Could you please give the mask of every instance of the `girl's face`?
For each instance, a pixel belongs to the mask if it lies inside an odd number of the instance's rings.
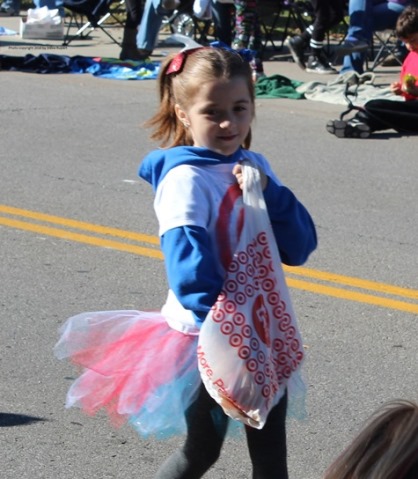
[[[418,52],[418,32],[417,32],[404,39],[402,39],[407,49],[410,51]]]
[[[254,113],[254,106],[251,98],[246,80],[240,76],[227,80],[216,80],[204,83],[198,88],[194,96],[189,102],[190,106],[185,110],[176,104],[176,112],[178,117],[190,132],[194,146],[207,148],[217,153],[228,156],[234,153],[243,143],[249,132]]]

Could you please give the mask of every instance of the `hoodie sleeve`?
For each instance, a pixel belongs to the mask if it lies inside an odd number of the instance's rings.
[[[271,177],[264,192],[265,201],[275,237],[283,263],[292,266],[297,266],[305,263],[309,255],[317,248],[317,237],[314,224],[310,215],[304,206],[299,202],[294,194],[286,187],[277,183]]]
[[[197,226],[183,226],[167,230],[161,238],[161,247],[164,254],[168,282],[170,287],[184,308],[192,311],[197,322],[202,322],[219,295],[223,284],[223,276],[215,267],[216,263],[210,239],[205,229]]]

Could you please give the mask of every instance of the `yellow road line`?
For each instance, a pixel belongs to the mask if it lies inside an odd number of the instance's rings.
[[[0,225],[8,226],[14,228],[50,236],[86,244],[119,250],[139,255],[146,256],[158,259],[163,259],[163,256],[160,250],[153,249],[106,239],[75,233],[65,230],[41,225],[37,224],[24,222],[8,218],[0,217]]]
[[[286,272],[294,275],[317,279],[328,282],[336,283],[377,292],[385,294],[400,296],[418,300],[418,290],[410,289],[367,280],[339,275],[337,274],[331,273],[299,267],[295,268],[284,266]]]
[[[291,287],[315,293],[347,300],[375,305],[391,309],[394,309],[407,312],[409,313],[418,314],[418,304],[414,304],[368,294],[356,292],[351,290],[345,290],[315,283],[310,283],[302,280],[298,280],[291,278],[287,278],[288,287]]]
[[[338,284],[388,295],[403,297],[418,300],[418,290],[409,289],[377,282],[299,267],[295,268],[284,266],[287,274],[287,280],[290,287],[325,295],[363,303],[373,304],[379,306],[418,314],[418,305],[393,299],[373,295],[297,279],[288,276],[291,275],[300,276],[331,283]],[[73,232],[63,229],[22,221],[7,217],[0,216],[0,225],[87,244],[106,248],[110,248],[130,253],[160,259],[164,259],[161,251],[155,248],[150,248],[108,239]],[[20,209],[0,204],[0,213],[28,218],[33,220],[55,224],[68,228],[79,229],[103,235],[111,236],[154,245],[159,245],[159,239],[154,236],[89,223],[27,210]]]
[[[0,205],[0,212],[12,215],[19,216],[36,220],[55,224],[76,229],[80,229],[97,233],[107,235],[158,245],[159,245],[159,240],[157,237],[119,229],[115,228],[98,225],[56,216],[41,213],[27,210],[24,210],[4,205]]]

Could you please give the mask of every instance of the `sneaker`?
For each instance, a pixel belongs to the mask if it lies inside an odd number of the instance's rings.
[[[336,74],[337,70],[330,65],[330,64],[323,56],[311,55],[308,60],[306,67],[306,72],[321,74]]]
[[[368,138],[370,135],[370,127],[366,123],[354,118],[348,121],[340,120],[331,120],[327,123],[326,128],[328,132],[334,135],[339,138]]]
[[[342,56],[345,55],[358,52],[364,52],[368,50],[370,45],[366,42],[361,40],[355,39],[346,39],[337,49],[337,53]]]
[[[301,69],[305,70],[305,63],[304,59],[305,51],[307,47],[307,42],[304,41],[301,36],[296,36],[292,37],[288,37],[285,41],[285,45],[289,50],[292,56],[294,61]]]

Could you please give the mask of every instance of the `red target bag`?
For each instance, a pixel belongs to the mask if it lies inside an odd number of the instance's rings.
[[[198,345],[198,363],[202,380],[208,392],[221,406],[227,415],[247,425],[260,429],[264,426],[269,412],[280,400],[292,375],[300,366],[304,355],[302,342],[291,303],[281,264],[281,260],[271,226],[263,196],[258,169],[246,161],[243,166],[244,182],[243,196],[244,210],[244,224],[237,248],[230,263],[221,293],[202,325]]]

